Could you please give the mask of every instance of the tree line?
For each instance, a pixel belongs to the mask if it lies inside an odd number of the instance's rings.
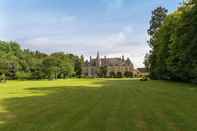
[[[81,75],[81,67],[84,61],[83,56],[78,56],[71,54],[66,54],[63,52],[59,52],[53,53],[49,55],[48,54],[37,51],[31,51],[28,49],[22,49],[18,43],[11,41],[10,42],[0,41],[0,79],[3,80],[8,79],[12,80],[17,79],[55,79],[62,78],[62,79],[70,77],[80,77]]]
[[[150,27],[148,31],[150,38],[148,42],[151,49],[150,53],[145,56],[145,62],[146,67],[150,72],[150,77],[154,79],[174,80],[179,81],[190,82],[197,83],[197,0],[188,0],[181,5],[177,10],[169,14],[166,8],[160,7],[156,8],[152,13],[152,16],[150,22]]]

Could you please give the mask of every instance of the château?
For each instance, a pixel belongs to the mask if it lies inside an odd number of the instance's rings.
[[[89,62],[88,60],[86,61],[85,62],[82,68],[82,76],[85,77],[114,77],[119,76],[117,77],[128,76],[126,77],[132,76],[135,70],[134,71],[134,66],[130,59],[129,58],[125,59],[124,56],[123,56],[119,58],[107,58],[105,55],[104,58],[101,58],[99,52],[97,52],[97,57],[95,58],[90,57]]]

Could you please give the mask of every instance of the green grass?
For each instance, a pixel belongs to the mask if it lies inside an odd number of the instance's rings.
[[[197,85],[161,81],[151,81],[143,82],[135,80],[129,80],[123,79],[119,80],[107,79],[95,79],[87,80],[83,79],[79,80],[74,80],[42,81],[10,81],[5,84],[0,84],[0,131],[197,131]]]

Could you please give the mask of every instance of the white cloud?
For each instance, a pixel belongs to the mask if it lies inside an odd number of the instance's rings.
[[[125,57],[130,57],[133,62],[136,68],[137,67],[144,67],[143,62],[145,54],[149,51],[149,48],[147,44],[146,43],[146,39],[147,39],[145,34],[137,34],[133,29],[131,25],[123,27],[122,31],[115,33],[112,34],[104,38],[97,41],[97,45],[99,45],[100,46],[96,47],[102,51],[100,52],[104,54],[102,55],[106,55],[110,57],[120,57],[123,55],[125,55]]]
[[[131,25],[130,25],[123,27],[121,31],[112,34],[103,38],[98,39],[96,42],[97,48],[101,50],[102,55],[106,55],[110,57],[120,57],[123,55],[125,55],[125,57],[130,57],[133,62],[136,68],[137,67],[144,67],[143,62],[145,54],[149,51],[149,48],[147,44],[146,43],[146,39],[147,39],[145,34],[136,34]],[[95,53],[96,55],[96,52]]]
[[[75,53],[79,55],[82,54],[86,56],[88,59],[90,55],[95,56],[97,51],[99,51],[103,57],[105,55],[111,57],[120,57],[125,54],[125,57],[130,57],[136,67],[142,67],[143,65],[143,61],[146,51],[147,53],[149,49],[147,45],[146,43],[145,45],[145,39],[143,34],[136,34],[131,25],[127,25],[122,28],[119,32],[113,33],[106,35],[100,36],[102,35],[94,35],[90,36],[90,35],[91,34],[75,36],[77,35],[64,36],[60,35],[54,36],[56,35],[49,36],[37,37],[24,41],[25,44],[24,47],[47,52],[64,51],[68,53]],[[135,39],[133,38],[135,35]]]

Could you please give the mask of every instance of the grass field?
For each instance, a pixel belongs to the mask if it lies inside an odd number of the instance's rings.
[[[197,131],[197,86],[189,84],[171,82],[157,81],[152,81],[142,82],[135,80],[128,80],[124,79],[120,80],[100,79],[84,80],[86,79],[78,80],[41,81],[10,81],[5,84],[0,84],[0,131]]]

